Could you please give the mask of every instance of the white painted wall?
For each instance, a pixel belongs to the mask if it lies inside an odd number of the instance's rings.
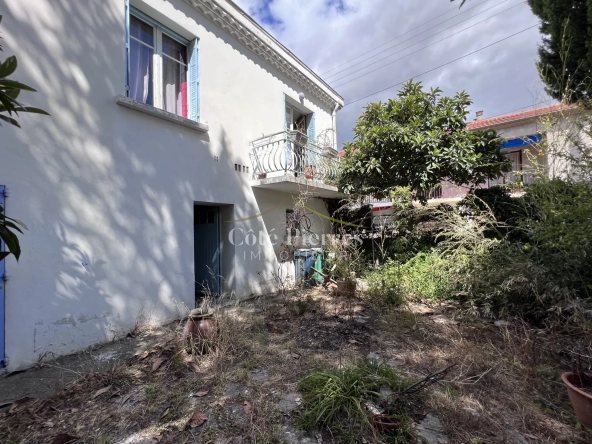
[[[505,127],[498,130],[499,136],[509,139],[516,139],[541,133],[546,133],[545,129],[539,122],[526,122],[526,123]],[[522,158],[523,169],[526,170],[536,168],[535,163],[540,167],[544,167],[547,163],[546,157],[544,153],[541,153],[537,147],[526,147],[522,149],[523,153]]]
[[[543,116],[538,120],[502,127],[497,130],[499,135],[508,139],[519,138],[537,134],[544,134],[544,145],[523,149],[531,155],[523,155],[523,163],[527,169],[533,167],[533,160],[540,166],[546,166],[549,177],[563,177],[569,172],[570,168],[564,154],[579,155],[572,141],[580,139],[580,143],[590,145],[590,141],[587,133],[581,131],[581,124],[589,122],[589,117],[577,112],[570,111]]]
[[[17,53],[20,66],[14,78],[35,87],[40,92],[21,95],[24,103],[46,109],[53,116],[20,115],[21,130],[4,125],[0,130],[0,184],[8,186],[7,213],[26,222],[30,230],[21,238],[23,253],[18,265],[12,257],[7,259],[6,312],[6,352],[9,370],[25,367],[41,358],[74,352],[95,343],[110,340],[130,330],[140,316],[158,324],[178,317],[193,305],[193,202],[226,204],[222,209],[224,237],[233,228],[282,231],[287,194],[270,191],[252,191],[249,174],[234,172],[234,163],[250,165],[248,141],[283,128],[284,93],[295,99],[302,89],[181,0],[138,0],[131,3],[187,38],[200,37],[201,83],[200,116],[210,127],[206,134],[116,105],[115,96],[125,95],[124,0],[4,0],[2,30],[6,56]],[[225,245],[222,267],[228,290],[241,297],[271,289],[263,282],[278,265],[269,237],[264,237],[260,260],[250,260],[251,247]],[[317,133],[332,125],[331,108],[307,96],[306,106],[315,111]],[[227,222],[256,215],[266,210],[268,214],[241,222]],[[325,211],[322,201],[311,202],[320,212]]]

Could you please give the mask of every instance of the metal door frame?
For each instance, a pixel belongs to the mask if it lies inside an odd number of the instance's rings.
[[[222,230],[220,212],[220,205],[215,204],[211,205],[208,205],[200,203],[194,203],[194,219],[195,217],[195,208],[206,209],[214,209],[216,212],[216,225],[218,245],[218,256],[217,265],[218,271],[216,274],[217,293],[212,293],[217,296],[223,292],[222,283],[222,257],[223,251]],[[198,295],[197,286],[197,276],[195,276],[195,294]],[[194,262],[194,274],[195,272],[196,265]],[[194,261],[195,259],[195,246],[194,248]],[[196,239],[194,237],[194,246]],[[194,235],[195,237],[195,227],[194,229]],[[194,222],[195,225],[195,219]]]
[[[0,260],[0,368],[4,368],[6,364],[5,353],[5,299],[6,295],[5,291],[6,281],[5,266],[6,260]],[[0,185],[0,204],[4,208],[4,212],[6,212],[5,200],[6,194],[6,188],[4,185]],[[4,243],[0,238],[0,251],[4,251],[5,247]]]

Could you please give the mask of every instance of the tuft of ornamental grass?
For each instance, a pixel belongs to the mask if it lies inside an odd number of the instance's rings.
[[[352,365],[340,369],[331,368],[315,370],[310,373],[299,382],[298,389],[302,396],[302,411],[299,422],[302,428],[309,431],[321,427],[326,427],[334,435],[353,434],[359,434],[369,431],[370,427],[369,419],[370,413],[365,405],[369,401],[375,401],[379,396],[381,387],[387,387],[395,393],[400,392],[410,385],[410,381],[384,363],[376,360],[365,359],[359,361]],[[404,411],[400,411],[400,416],[405,430],[408,419]]]

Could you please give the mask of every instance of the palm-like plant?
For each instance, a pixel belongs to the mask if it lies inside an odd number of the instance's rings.
[[[20,124],[16,119],[20,113],[32,113],[50,115],[45,111],[38,108],[23,105],[17,99],[21,91],[28,91],[35,92],[35,89],[27,85],[14,80],[8,79],[17,69],[17,60],[15,56],[10,56],[4,62],[0,61],[0,126],[3,121],[20,128]],[[0,238],[6,245],[8,251],[0,251],[0,261],[12,253],[18,261],[21,252],[19,240],[15,232],[23,233],[22,228],[27,229],[26,225],[22,222],[4,215],[4,209],[0,204]],[[1,43],[0,45],[0,51],[3,50]],[[0,16],[0,24],[2,20],[2,16]]]
[[[43,114],[50,115],[45,111],[38,108],[23,105],[17,99],[21,91],[26,91],[37,92],[34,88],[14,80],[8,79],[8,76],[12,75],[17,70],[17,60],[15,56],[10,56],[4,62],[0,62],[0,120],[7,122],[20,128],[20,124],[13,116],[18,117],[19,112]],[[2,45],[0,43],[0,51],[3,51]],[[0,16],[0,24],[2,20],[2,16]]]

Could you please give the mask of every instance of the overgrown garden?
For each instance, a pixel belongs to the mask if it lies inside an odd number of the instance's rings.
[[[496,318],[521,317],[530,321],[554,327],[586,329],[590,315],[590,292],[592,288],[592,261],[589,254],[592,235],[592,171],[590,115],[576,108],[544,118],[539,124],[553,138],[545,138],[535,147],[540,154],[529,159],[536,169],[536,181],[530,185],[518,180],[510,185],[500,185],[487,189],[479,187],[488,178],[494,178],[509,169],[500,148],[501,138],[494,131],[468,132],[464,122],[470,100],[462,93],[452,98],[440,98],[439,91],[423,92],[420,84],[408,83],[399,95],[399,99],[369,106],[356,127],[356,141],[347,145],[341,180],[343,188],[360,191],[356,197],[392,197],[393,213],[381,223],[367,224],[362,231],[372,240],[363,243],[369,267],[364,274],[369,286],[368,298],[386,304],[403,304],[411,300],[454,301],[463,312]],[[466,187],[469,193],[457,204],[426,205],[426,194],[444,179]],[[536,163],[543,157],[549,164]]]

